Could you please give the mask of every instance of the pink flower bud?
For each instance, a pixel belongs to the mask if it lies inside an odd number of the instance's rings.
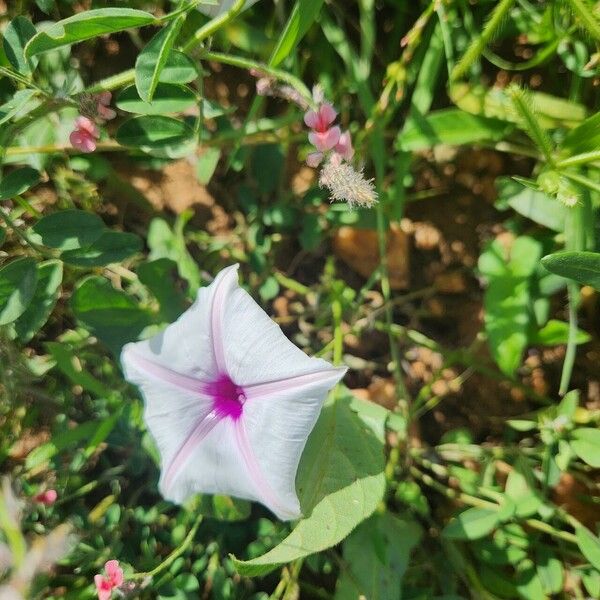
[[[319,165],[322,161],[324,156],[322,152],[313,152],[309,154],[308,155],[306,159],[306,163],[309,167],[314,168],[318,167]]]
[[[94,582],[99,600],[111,600],[113,586],[111,585],[110,581],[101,575],[98,574],[94,576]]]
[[[95,124],[88,117],[82,116],[78,116],[75,122],[75,129],[85,133],[95,138],[99,138],[99,131]]]
[[[36,502],[47,506],[51,506],[56,501],[58,496],[57,492],[53,489],[49,489],[36,495],[34,499]]]
[[[99,131],[95,124],[88,117],[80,116],[75,120],[75,130],[70,134],[69,139],[72,145],[76,148],[85,153],[92,153],[96,148],[96,142],[99,137]]]
[[[340,155],[344,160],[349,161],[353,158],[354,154],[354,150],[352,144],[350,133],[347,130],[340,135],[338,142],[334,148],[334,151]]]

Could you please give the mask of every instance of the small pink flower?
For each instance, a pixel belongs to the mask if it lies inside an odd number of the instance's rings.
[[[94,576],[94,581],[99,600],[111,600],[113,586],[111,585],[110,581],[101,575],[98,574]]]
[[[36,495],[34,499],[36,502],[47,506],[51,506],[56,501],[58,496],[57,492],[53,489],[49,489]]]
[[[337,114],[332,105],[328,103],[324,103],[319,106],[318,111],[310,110],[305,113],[304,120],[305,124],[316,132],[322,133],[326,132],[335,119]]]
[[[72,145],[76,148],[85,153],[92,153],[96,148],[96,142],[99,137],[99,131],[95,124],[88,117],[80,116],[75,120],[75,130],[70,134],[69,139]]]
[[[309,141],[321,152],[325,152],[332,149],[337,145],[340,138],[341,132],[339,126],[335,126],[322,132],[318,131],[312,131],[309,135]]]
[[[347,130],[340,135],[338,142],[334,148],[335,152],[348,162],[353,158],[354,154],[354,150],[352,144],[350,133]]]
[[[105,91],[98,95],[97,112],[99,117],[105,120],[110,120],[116,117],[116,113],[113,109],[109,108],[112,97],[111,92]]]
[[[120,567],[118,561],[113,559],[106,562],[104,567],[107,577],[99,574],[94,576],[94,581],[99,600],[110,600],[112,595],[112,590],[123,585],[124,581],[124,576],[123,571]]]
[[[314,168],[318,167],[323,160],[324,156],[322,152],[313,152],[308,155],[306,159],[306,163],[309,167]]]
[[[120,567],[118,561],[113,559],[106,562],[105,566],[105,570],[107,575],[110,582],[113,587],[118,587],[122,585],[124,580],[123,570]]]

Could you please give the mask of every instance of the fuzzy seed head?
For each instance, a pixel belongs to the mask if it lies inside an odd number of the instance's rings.
[[[373,180],[366,180],[362,171],[358,171],[350,164],[341,160],[338,156],[334,155],[326,162],[321,171],[319,181],[321,187],[325,187],[329,190],[331,201],[338,201],[347,202],[350,208],[360,207],[371,208],[377,201],[377,194],[374,189]]]

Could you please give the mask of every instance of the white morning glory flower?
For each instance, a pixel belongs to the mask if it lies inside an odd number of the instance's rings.
[[[261,502],[281,519],[290,520],[300,516],[300,507],[295,488],[295,478],[301,454],[328,392],[343,376],[346,369],[306,355],[286,338],[280,329],[237,282],[237,264],[221,271],[211,285],[201,289],[193,305],[161,333],[148,340],[125,345],[121,358],[126,378],[140,387],[145,400],[145,420],[161,454],[160,490],[165,498],[180,504],[195,493],[223,494]]]
[[[217,16],[226,12],[233,6],[236,0],[220,0],[215,4],[201,4],[197,7],[200,11],[208,16],[213,17]],[[257,2],[259,0],[246,0],[243,10],[248,8]]]

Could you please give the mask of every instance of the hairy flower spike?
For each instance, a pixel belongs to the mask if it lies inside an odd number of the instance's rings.
[[[319,181],[320,185],[329,189],[331,201],[346,201],[351,208],[357,207],[370,208],[377,202],[377,194],[374,189],[373,180],[366,180],[362,171],[356,171],[351,164],[343,161],[339,155],[334,154],[325,164],[321,171]]]

